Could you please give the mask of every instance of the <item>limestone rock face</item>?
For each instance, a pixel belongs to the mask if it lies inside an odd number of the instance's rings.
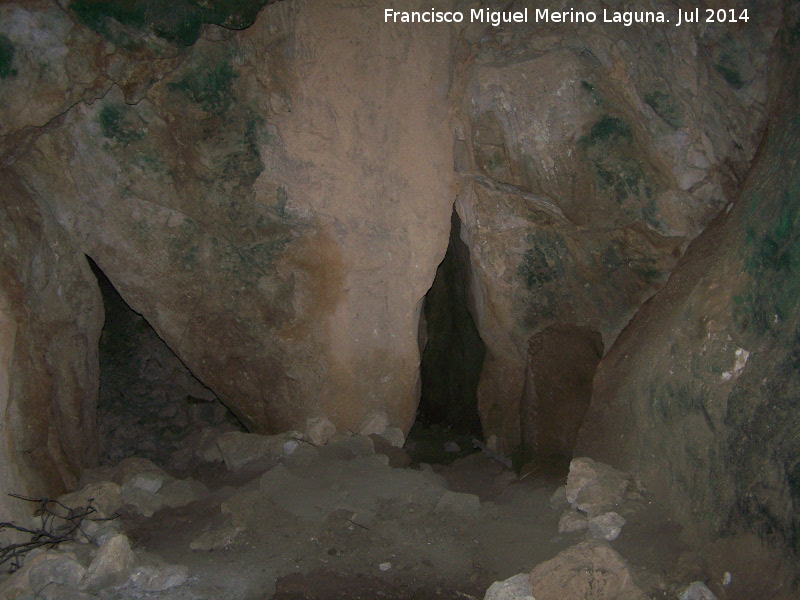
[[[94,278],[85,259],[48,213],[40,209],[11,172],[3,169],[0,173],[0,237],[3,247],[0,256],[0,512],[5,520],[22,517],[30,508],[27,504],[7,497],[9,493],[58,496],[68,488],[74,488],[81,468],[93,465],[97,450],[94,412],[96,407],[98,374],[97,347],[103,316],[103,309]]]
[[[796,416],[800,379],[797,360],[800,325],[800,238],[797,225],[800,212],[800,125],[798,121],[797,50],[796,41],[785,50],[793,58],[775,64],[786,88],[775,102],[775,115],[758,159],[733,207],[692,245],[666,287],[641,310],[600,365],[595,381],[592,403],[579,436],[577,450],[624,469],[636,471],[650,493],[666,501],[685,527],[700,537],[742,531],[749,532],[788,552],[796,552],[800,529],[797,508],[800,504],[800,426]]]
[[[181,359],[253,431],[271,431],[303,427],[308,417],[326,415],[341,430],[353,430],[370,410],[386,410],[391,425],[409,429],[417,400],[419,353],[416,336],[421,302],[446,247],[450,213],[452,164],[446,100],[451,32],[444,28],[402,29],[364,21],[361,14],[319,0],[268,5],[249,29],[238,33],[208,25],[194,45],[179,52],[155,40],[112,55],[118,65],[98,102],[76,104],[59,117],[59,126],[41,132],[14,168],[37,201],[48,208],[79,247],[97,263],[131,307],[143,315]],[[52,32],[69,56],[73,37],[91,40],[90,56],[109,50],[109,40],[75,24]],[[75,66],[74,79],[96,78],[104,65]],[[135,70],[139,86],[133,91],[122,74]],[[24,40],[18,40],[21,56],[27,52]],[[28,77],[21,67],[16,79]]]
[[[755,11],[743,36],[730,36],[720,29],[665,26],[655,35],[647,28],[541,24],[508,29],[470,27],[463,35],[455,55],[465,57],[457,66],[453,92],[461,123],[453,147],[461,185],[456,205],[462,223],[461,236],[471,252],[473,314],[487,350],[478,396],[485,434],[496,433],[510,450],[520,445],[520,408],[529,338],[555,323],[583,327],[599,333],[608,349],[639,306],[663,286],[681,253],[731,198],[731,193],[747,172],[766,123],[767,60],[782,14],[778,7]]]

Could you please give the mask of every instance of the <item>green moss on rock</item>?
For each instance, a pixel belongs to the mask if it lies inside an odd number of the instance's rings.
[[[673,128],[678,129],[683,126],[683,108],[676,100],[669,95],[658,91],[646,94],[644,98],[646,103],[652,108],[657,115]]]
[[[228,62],[223,62],[218,65],[205,67],[191,72],[178,82],[170,84],[169,88],[180,92],[187,96],[191,101],[199,105],[206,112],[213,115],[222,115],[234,100],[232,89],[233,82],[237,74]]]
[[[190,46],[198,39],[203,24],[214,24],[233,29],[242,29],[251,25],[263,7],[278,0],[207,0],[203,2],[191,0],[76,0],[69,6],[80,21],[88,27],[104,36],[109,37],[113,29],[109,20],[113,20],[123,25],[145,32],[150,31],[160,37],[181,46]]]
[[[0,34],[0,79],[4,79],[18,75],[17,74],[17,69],[13,67],[13,62],[15,51],[15,47],[9,38],[5,34]]]
[[[103,107],[99,113],[98,117],[103,133],[106,138],[111,139],[126,145],[131,142],[144,138],[146,134],[143,128],[135,125],[129,113],[130,109],[124,106],[110,104]]]
[[[598,120],[592,127],[589,134],[588,141],[590,145],[601,143],[606,143],[628,142],[633,140],[631,127],[626,121],[621,118],[613,116],[605,115]]]
[[[722,76],[729,85],[735,89],[740,89],[744,87],[744,82],[740,73],[734,68],[725,64],[715,64],[715,68]]]

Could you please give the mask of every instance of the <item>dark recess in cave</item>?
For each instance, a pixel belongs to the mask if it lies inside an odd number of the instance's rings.
[[[477,388],[481,373],[485,352],[485,345],[481,339],[468,308],[467,297],[469,258],[469,248],[460,240],[460,220],[454,209],[451,219],[450,241],[444,259],[438,268],[433,284],[425,299],[424,311],[427,327],[427,341],[421,358],[421,393],[417,421],[424,425],[449,428],[454,432],[481,438],[482,430],[477,405]]]
[[[567,474],[578,432],[590,403],[594,376],[604,350],[604,346],[601,335],[590,328],[561,323],[553,325],[537,333],[529,340],[528,363],[522,400],[520,404],[520,417],[522,441],[522,463],[551,474]]]
[[[197,380],[142,315],[134,311],[125,301],[96,263],[87,257],[90,266],[97,279],[104,306],[105,320],[99,344],[100,384],[97,415],[101,462],[115,463],[124,458],[136,455],[164,464],[169,462],[171,454],[181,448],[181,441],[194,430],[213,426],[242,427],[235,417],[219,400],[212,391]]]

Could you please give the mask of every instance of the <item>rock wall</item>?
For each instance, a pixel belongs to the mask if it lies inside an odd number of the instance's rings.
[[[800,141],[797,12],[787,14],[787,29],[780,38],[785,48],[773,67],[775,87],[782,86],[762,148],[738,198],[700,238],[692,245],[666,287],[642,308],[598,367],[591,407],[578,441],[578,451],[637,472],[651,494],[666,501],[696,541],[749,533],[759,541],[755,548],[735,546],[731,554],[709,553],[709,561],[752,556],[752,571],[769,547],[794,554],[793,565],[800,546],[800,425],[798,421],[798,341],[800,337],[800,233]]]
[[[98,372],[97,347],[103,320],[102,302],[85,258],[73,245],[51,216],[39,209],[12,173],[2,169],[0,176],[0,226],[4,248],[0,260],[0,514],[5,518],[18,518],[29,511],[30,505],[7,497],[9,493],[54,497],[75,486],[81,470],[96,463],[97,441],[95,425]]]
[[[477,327],[488,348],[478,394],[485,434],[498,434],[509,452],[521,446],[519,410],[530,337],[554,323],[586,327],[601,334],[605,348],[610,348],[637,309],[664,284],[682,252],[731,198],[745,176],[767,123],[766,65],[782,14],[780,6],[734,2],[729,8],[751,8],[747,26],[615,27],[598,24],[531,24],[503,29],[474,23],[462,32],[456,52],[457,61],[451,98],[460,123],[453,149],[460,185],[456,206],[462,222],[462,238],[470,248]],[[513,8],[560,10],[561,3],[516,2]],[[603,14],[600,4],[585,1],[579,8]]]
[[[418,398],[419,354],[416,336],[421,302],[446,248],[453,194],[448,173],[452,173],[446,94],[449,75],[450,31],[439,28],[397,30],[363,20],[365,6],[301,1],[267,5],[253,25],[239,34],[213,25],[202,26],[197,41],[186,49],[128,24],[105,20],[95,33],[61,10],[51,17],[53,69],[66,73],[66,88],[94,79],[97,101],[75,103],[37,134],[26,151],[15,157],[14,169],[37,202],[47,207],[84,252],[93,258],[132,308],[142,314],[199,379],[210,386],[248,428],[262,431],[304,427],[307,416],[328,415],[341,430],[354,429],[371,409],[385,409],[393,425],[410,428]],[[32,87],[32,65],[19,62],[11,86]],[[22,58],[31,53],[16,28],[7,32]],[[10,10],[18,21],[42,19],[16,7]]]

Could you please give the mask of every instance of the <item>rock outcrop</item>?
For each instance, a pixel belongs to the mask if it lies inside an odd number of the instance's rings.
[[[497,434],[510,451],[521,445],[520,410],[529,339],[552,324],[585,327],[600,334],[607,350],[638,308],[663,286],[681,253],[726,204],[747,173],[767,121],[767,59],[783,12],[777,5],[757,10],[738,36],[724,28],[664,27],[604,27],[597,24],[531,24],[503,29],[474,23],[461,34],[452,97],[461,126],[456,135],[454,154],[461,186],[455,206],[462,222],[461,236],[471,251],[472,312],[487,350],[478,395],[485,434]]]
[[[9,493],[56,496],[75,486],[82,468],[92,466],[97,457],[97,436],[95,426],[98,372],[97,346],[103,319],[102,303],[92,274],[84,257],[48,212],[40,209],[12,172],[3,169],[0,173],[0,226],[3,248],[0,258],[0,508],[4,519],[19,518],[29,510],[26,504],[8,497]]]
[[[775,73],[780,73],[781,91],[772,105],[773,118],[755,164],[736,202],[692,245],[666,287],[639,312],[600,365],[594,384],[593,401],[578,440],[579,451],[627,470],[636,471],[650,493],[666,500],[695,542],[749,532],[780,552],[797,552],[800,535],[800,464],[800,429],[796,415],[800,380],[798,376],[800,237],[797,224],[800,217],[800,132],[796,33],[784,32],[781,38],[785,52],[776,56]],[[748,555],[733,543],[728,555]]]
[[[205,24],[191,47],[182,47],[111,16],[120,29],[83,25],[80,10],[27,10],[14,4],[3,8],[8,19],[47,29],[54,82],[37,80],[31,61],[36,47],[18,26],[5,32],[15,49],[14,74],[1,83],[16,100],[5,106],[7,136],[28,136],[12,167],[38,205],[51,212],[75,245],[92,257],[132,308],[144,316],[177,355],[253,431],[275,431],[303,425],[308,417],[327,416],[342,430],[354,429],[370,409],[385,409],[393,426],[409,429],[418,397],[419,357],[416,335],[421,303],[446,248],[452,199],[448,173],[452,173],[445,85],[449,75],[450,31],[446,29],[402,30],[364,22],[360,15],[320,1],[268,5],[252,26],[240,33]],[[56,101],[20,112],[22,89],[34,92],[43,86]]]

